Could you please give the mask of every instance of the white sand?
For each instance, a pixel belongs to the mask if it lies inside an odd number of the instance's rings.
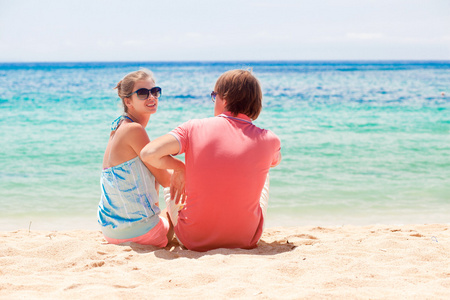
[[[402,226],[384,225],[368,226],[273,228],[266,229],[258,248],[252,250],[232,249],[219,249],[203,253],[190,251],[173,244],[163,249],[135,244],[107,245],[99,231],[24,231],[0,232],[0,299],[152,299],[159,298],[206,299],[250,298],[262,299],[450,299],[450,225],[437,224],[433,225],[408,225]]]

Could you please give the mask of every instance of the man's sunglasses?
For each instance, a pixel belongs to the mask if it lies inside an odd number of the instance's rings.
[[[159,87],[154,87],[150,89],[142,88],[137,90],[128,95],[127,97],[131,97],[135,92],[139,98],[137,99],[144,100],[148,99],[150,94],[154,97],[157,98],[159,98],[161,94],[162,89]]]
[[[214,91],[212,91],[211,94],[211,98],[212,102],[215,102],[216,101],[216,97],[218,93]]]

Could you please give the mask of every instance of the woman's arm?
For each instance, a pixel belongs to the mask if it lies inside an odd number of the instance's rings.
[[[128,125],[129,127],[126,134],[126,138],[127,142],[136,154],[139,155],[141,151],[150,141],[146,131],[140,124],[132,123]],[[155,177],[158,183],[165,187],[170,186],[171,173],[167,169],[163,169],[157,168],[147,163],[141,158],[141,159],[149,170]]]
[[[180,160],[171,156],[180,152],[180,146],[178,141],[174,136],[167,134],[154,140],[145,146],[140,153],[141,160],[150,165],[159,169],[173,169],[173,174],[171,177],[170,189],[171,199],[175,199],[176,204],[180,201],[184,202],[185,188],[185,164]]]

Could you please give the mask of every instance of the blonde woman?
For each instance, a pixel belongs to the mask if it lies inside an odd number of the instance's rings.
[[[127,74],[117,85],[118,95],[123,100],[124,114],[113,122],[110,136],[103,159],[103,170],[101,176],[101,184],[102,194],[98,209],[98,222],[107,241],[113,244],[128,242],[164,247],[168,244],[169,224],[165,212],[161,213],[159,206],[158,193],[159,183],[164,187],[170,186],[170,173],[166,170],[157,169],[143,162],[139,155],[143,147],[150,142],[149,138],[145,129],[149,121],[151,115],[157,112],[159,98],[161,94],[161,88],[157,87],[152,73],[148,70],[140,70]]]

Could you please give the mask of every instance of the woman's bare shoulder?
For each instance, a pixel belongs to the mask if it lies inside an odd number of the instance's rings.
[[[135,122],[131,123],[125,123],[120,125],[120,126],[117,130],[116,134],[119,135],[123,136],[134,135],[140,135],[144,134],[147,135],[145,128],[140,124]]]

